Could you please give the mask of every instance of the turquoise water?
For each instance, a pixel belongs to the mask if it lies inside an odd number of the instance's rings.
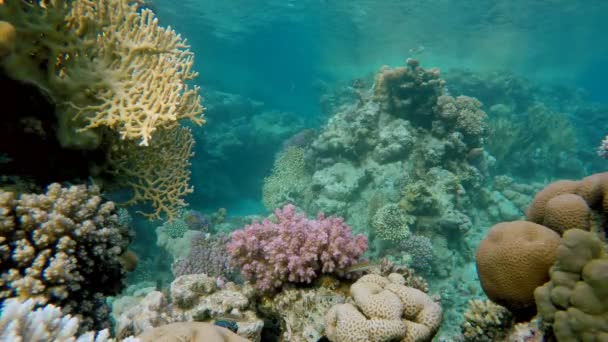
[[[154,12],[161,27],[171,27],[188,46],[149,43],[143,35],[121,36],[120,30],[137,32],[121,14],[129,12],[132,19],[151,13],[140,9],[126,10],[127,0],[53,2],[0,0],[0,90],[6,105],[0,137],[0,295],[5,321],[0,314],[0,341],[11,341],[19,330],[5,320],[43,319],[30,315],[35,306],[53,304],[80,318],[79,332],[109,328],[119,339],[173,322],[209,321],[255,341],[356,342],[355,333],[378,333],[366,325],[372,317],[397,330],[392,341],[408,341],[404,333],[415,331],[409,321],[422,324],[422,341],[584,341],[587,334],[606,339],[608,187],[608,1],[540,0],[424,0],[149,0],[136,2]],[[190,49],[198,76],[185,81],[183,69],[147,84],[145,75],[173,71]],[[37,298],[17,311],[8,297]],[[178,123],[158,121],[165,111],[178,115]],[[413,318],[403,312],[409,300],[416,303]],[[188,94],[202,95],[183,107]],[[139,126],[134,118],[154,119]],[[148,108],[145,100],[162,99]],[[162,97],[160,89],[177,96]]]

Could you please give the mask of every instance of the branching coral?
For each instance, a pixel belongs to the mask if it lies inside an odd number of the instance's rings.
[[[185,40],[171,28],[162,28],[151,10],[140,8],[141,1],[123,0],[80,0],[76,1],[54,0],[41,2],[23,1],[12,1],[0,4],[0,20],[5,20],[15,29],[18,39],[12,44],[8,33],[4,34],[7,47],[11,45],[11,54],[0,60],[1,65],[10,77],[35,84],[51,97],[56,105],[57,123],[57,136],[62,146],[82,150],[107,149],[112,150],[110,163],[124,185],[131,187],[134,193],[130,205],[144,201],[151,203],[155,211],[148,218],[159,218],[162,212],[172,219],[185,203],[183,197],[192,191],[189,185],[189,161],[193,140],[190,133],[178,128],[178,121],[186,118],[199,125],[204,123],[198,87],[190,87],[187,83],[198,75],[192,69],[194,56]],[[136,149],[136,142],[151,149]]]
[[[148,145],[156,129],[173,125],[178,120],[187,118],[198,124],[204,123],[198,87],[190,88],[185,83],[198,75],[192,71],[193,57],[185,40],[170,28],[163,28],[158,25],[158,21],[149,9],[140,10],[137,1],[123,0],[104,1],[94,0],[65,1],[57,0],[38,4],[16,1],[0,6],[0,19],[8,19],[16,28],[19,39],[11,57],[3,63],[16,79],[33,81],[49,92],[61,107],[63,128],[66,136],[101,126],[108,127],[118,132],[122,139],[139,139],[141,145]],[[65,143],[86,144],[67,139]]]
[[[62,82],[68,87],[84,87],[68,103],[76,109],[76,116],[89,122],[83,129],[106,126],[118,131],[122,139],[140,139],[140,145],[148,146],[156,129],[173,125],[178,120],[186,118],[200,125],[205,121],[200,115],[203,111],[197,87],[189,88],[185,82],[196,77],[197,73],[192,71],[193,55],[184,39],[170,28],[160,27],[154,13],[148,9],[139,10],[137,3],[131,4],[125,0],[105,1],[81,0],[74,3],[69,20],[76,30],[89,32],[82,49],[65,68]]]
[[[109,157],[111,165],[120,182],[133,190],[133,197],[126,204],[151,203],[154,211],[149,213],[139,212],[150,219],[159,219],[164,213],[169,220],[180,216],[180,210],[187,206],[184,197],[192,192],[193,188],[189,186],[190,176],[190,158],[193,154],[192,150],[194,142],[190,129],[178,126],[172,128],[160,130],[155,135],[155,139],[150,146],[145,147],[139,146],[131,141],[124,141],[116,144],[113,148]]]
[[[62,314],[62,309],[51,304],[45,305],[44,307],[35,309],[35,300],[30,300],[22,301],[12,298],[5,301],[0,316],[0,340],[5,341],[63,341],[86,342],[93,341],[98,342],[115,341],[109,338],[110,332],[107,330],[96,332],[88,332],[77,337],[77,332],[80,322],[80,318]],[[134,342],[138,339],[128,338],[121,341],[124,342]]]
[[[114,294],[121,289],[124,271],[120,258],[126,250],[129,241],[127,229],[119,224],[114,202],[103,202],[97,189],[80,186],[65,188],[56,183],[49,186],[45,194],[22,194],[19,199],[12,193],[0,191],[0,255],[1,259],[0,298],[20,297],[33,299],[37,302],[58,304],[68,313],[84,315],[84,324],[105,325],[105,304],[102,299],[104,295]]]
[[[278,288],[285,282],[300,283],[309,283],[322,273],[339,273],[344,271],[356,261],[367,249],[367,238],[362,235],[353,236],[351,228],[339,217],[325,217],[321,212],[315,220],[310,220],[303,214],[296,213],[296,208],[292,205],[287,205],[283,208],[275,210],[276,222],[268,219],[245,226],[243,230],[235,231],[227,247],[236,266],[240,267],[243,275],[248,279],[252,280],[260,290],[266,291]]]

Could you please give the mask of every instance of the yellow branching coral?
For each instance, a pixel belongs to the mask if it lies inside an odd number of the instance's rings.
[[[170,129],[158,130],[149,146],[142,147],[131,141],[122,141],[114,146],[110,156],[110,161],[116,174],[121,180],[123,184],[131,188],[133,192],[133,198],[126,204],[135,204],[143,202],[150,203],[155,210],[151,213],[139,212],[150,219],[160,219],[162,214],[166,214],[167,218],[171,220],[179,217],[181,209],[187,205],[183,198],[194,190],[189,186],[190,174],[190,158],[193,154],[192,150],[194,142],[191,130],[177,125]]]
[[[154,13],[147,9],[139,11],[136,4],[131,5],[125,0],[104,1],[82,0],[74,3],[70,19],[77,31],[84,31],[96,24],[95,35],[84,44],[84,49],[65,70],[63,81],[72,86],[80,84],[84,85],[84,90],[69,102],[76,110],[76,117],[84,119],[87,123],[84,129],[106,126],[118,131],[122,139],[140,139],[140,145],[148,146],[153,133],[159,128],[166,127],[181,119],[190,119],[198,125],[204,123],[198,87],[189,88],[185,83],[198,75],[192,71],[193,55],[185,40],[172,29],[160,27]]]
[[[199,125],[204,123],[198,87],[190,87],[185,83],[198,75],[192,71],[193,55],[186,41],[172,29],[160,27],[154,13],[148,9],[139,10],[139,2],[127,0],[49,0],[36,3],[13,1],[0,6],[0,20],[6,20],[16,28],[18,38],[12,56],[2,63],[15,79],[33,82],[48,91],[58,105],[61,139],[65,146],[84,148],[95,147],[94,139],[78,139],[73,137],[99,127],[107,127],[118,132],[123,140],[139,139],[141,145],[148,146],[153,133],[160,128],[169,127],[181,119],[189,119]]]

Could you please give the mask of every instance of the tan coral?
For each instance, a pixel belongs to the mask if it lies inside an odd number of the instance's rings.
[[[552,198],[562,194],[570,194],[575,193],[579,186],[579,182],[570,180],[561,180],[552,183],[536,194],[526,213],[527,220],[537,223],[542,224],[545,216],[545,211],[547,202],[552,199]]]
[[[589,230],[590,227],[591,211],[585,200],[581,196],[573,194],[561,194],[550,199],[546,204],[543,225],[561,234],[566,230],[575,228],[585,230]]]
[[[477,249],[476,258],[477,270],[482,287],[486,294],[491,300],[512,310],[526,309],[534,306],[533,290],[547,281],[549,277],[548,270],[555,260],[556,250],[560,240],[560,235],[548,228],[531,222],[522,221],[500,223],[492,227]]]
[[[351,286],[351,294],[356,305],[342,304],[333,307],[326,316],[326,336],[333,342],[360,341],[389,341],[395,339],[403,342],[418,341],[430,341],[437,331],[442,320],[442,308],[422,291],[404,286],[405,280],[401,275],[394,273],[386,278],[375,274],[365,275]],[[353,336],[357,339],[349,338]]]

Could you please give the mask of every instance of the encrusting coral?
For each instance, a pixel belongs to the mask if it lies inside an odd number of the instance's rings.
[[[0,190],[0,298],[4,299],[13,297],[28,298],[43,304],[50,303],[59,305],[66,313],[83,315],[83,323],[86,328],[100,328],[106,325],[107,309],[102,297],[120,292],[125,271],[121,259],[130,241],[128,229],[120,224],[114,203],[103,201],[96,188],[83,186],[64,188],[56,183],[50,185],[45,194],[22,194],[19,198],[13,193]]]
[[[557,260],[550,272],[551,280],[542,286],[537,288],[534,293],[539,313],[545,322],[552,324],[554,334],[559,341],[605,341],[608,337],[608,255],[605,245],[592,233],[577,229],[572,229],[565,232],[561,243],[557,250]]]
[[[369,341],[376,342],[398,340],[404,342],[414,342],[431,341],[442,321],[442,310],[440,305],[432,300],[427,294],[419,290],[405,286],[405,279],[401,275],[394,273],[384,277],[373,274],[363,276],[352,285],[350,291],[354,305],[350,303],[334,305],[327,313],[325,317],[325,334],[331,342],[358,342]]]

